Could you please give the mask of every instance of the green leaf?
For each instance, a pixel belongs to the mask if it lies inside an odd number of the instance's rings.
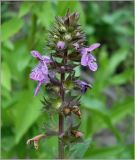
[[[114,76],[110,78],[109,83],[112,85],[120,85],[124,84],[133,79],[133,69],[128,69],[123,72],[124,73],[117,74]]]
[[[26,71],[25,69],[27,68],[30,63],[29,63],[32,57],[30,54],[30,52],[27,47],[27,42],[26,44],[24,38],[23,40],[19,40],[15,42],[14,43],[14,50],[9,50],[4,47],[3,48],[3,59],[7,62],[10,67],[10,68],[12,79],[17,80],[18,80],[20,84],[18,85],[21,85],[20,81],[21,83],[25,82],[26,76],[28,79],[28,75],[25,75]],[[34,65],[33,63],[32,68]]]
[[[88,139],[83,142],[81,143],[76,143],[70,146],[69,153],[70,158],[75,158],[75,159],[79,158],[83,158],[83,157],[87,150],[90,144],[91,140],[92,139]]]
[[[14,106],[13,105],[14,109],[12,112],[14,120],[15,126],[15,143],[17,144],[20,140],[22,137],[27,131],[31,126],[37,119],[40,116],[41,112],[41,104],[38,98],[33,96],[33,94],[32,92],[28,90],[25,90],[21,92],[18,98],[18,104],[17,102]]]
[[[80,66],[78,66],[74,68],[75,72],[75,76],[77,77],[80,76],[80,71],[81,73]]]
[[[3,23],[1,27],[2,41],[5,41],[6,40],[15,34],[22,28],[23,24],[23,20],[19,18],[16,17],[16,18],[11,19]]]
[[[38,16],[38,21],[45,27],[48,29],[49,29],[49,28],[52,23],[54,15],[54,10],[53,10],[51,2],[47,1],[43,2],[41,5],[39,4],[38,3],[39,7],[37,7],[37,3],[36,2],[32,9],[34,14],[36,14],[37,18]],[[50,18],[51,15],[52,18]]]
[[[2,68],[1,79],[2,77],[1,82],[2,86],[4,87],[9,91],[11,91],[11,74],[10,69],[7,63],[5,62],[3,62],[2,64]]]
[[[96,158],[98,159],[102,157],[103,158],[107,158],[107,159],[109,158],[110,160],[110,156],[112,158],[117,158],[121,157],[122,158],[123,156],[123,159],[132,158],[132,156],[131,149],[132,145],[122,145],[124,146],[119,146],[107,147],[97,148],[93,148],[89,149],[85,156],[86,157],[92,158]]]
[[[120,135],[118,131],[114,126],[110,117],[110,112],[104,108],[102,103],[100,103],[101,101],[98,102],[96,99],[96,101],[92,103],[93,100],[89,98],[89,99],[85,97],[82,98],[82,103],[84,107],[88,109],[92,112],[100,117],[111,131],[113,132],[119,142],[122,142],[123,141],[121,136]],[[98,130],[100,128],[99,126]]]
[[[94,89],[95,89],[95,93],[97,94],[101,93],[104,89],[105,88],[109,86],[110,84],[109,82],[116,70],[118,66],[121,62],[125,60],[128,54],[128,51],[125,49],[119,50],[114,53],[110,58],[110,60],[107,56],[107,54],[103,47],[103,51],[102,49],[100,54],[99,52],[100,57],[99,60],[100,58],[100,63],[98,71],[95,74],[95,80],[96,80],[94,84],[95,84]]]
[[[117,26],[114,26],[114,29],[117,33],[128,36],[132,36],[133,34],[133,28],[129,28],[129,27],[122,25],[124,26],[119,25],[115,25]]]
[[[105,108],[105,107],[102,101],[98,100],[94,98],[89,97],[89,98],[85,96],[81,98],[81,104],[85,107],[89,109],[93,109],[93,110],[101,112],[102,114],[106,114],[110,112]]]
[[[113,54],[109,61],[108,65],[107,65],[105,73],[106,73],[106,77],[107,75],[108,77],[113,74],[117,67],[121,62],[125,60],[128,54],[128,51],[125,49],[117,51],[115,54]]]
[[[5,47],[12,51],[14,49],[14,45],[12,41],[8,39],[8,40],[5,41],[3,45],[5,46],[3,47]]]
[[[110,109],[111,116],[110,116],[112,121],[114,124],[118,122],[123,119],[126,115],[133,114],[134,102],[134,98],[132,97],[127,97],[124,101],[120,102],[115,102],[114,106],[113,104],[111,111]]]
[[[19,17],[21,17],[25,15],[30,11],[31,7],[31,2],[22,2],[21,6],[20,7],[19,13]]]
[[[10,136],[3,136],[2,140],[1,144],[2,142],[2,149],[6,151],[10,151],[14,146],[14,140],[13,142],[14,138],[12,135],[8,135]],[[10,142],[10,143],[9,144],[9,142]]]

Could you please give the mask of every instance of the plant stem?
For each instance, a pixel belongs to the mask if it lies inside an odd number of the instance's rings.
[[[64,118],[62,114],[60,112],[59,115],[59,135],[62,135],[64,132]],[[64,145],[63,138],[60,138],[59,141],[59,159],[64,159]],[[63,82],[65,77],[64,73],[61,73],[61,85],[60,92],[62,100],[63,102],[64,100],[64,93]]]
[[[59,115],[59,135],[62,135],[64,132],[64,118],[62,114],[60,112]],[[63,138],[60,138],[59,141],[59,159],[64,159],[64,145]],[[61,82],[60,93],[62,101],[64,102],[64,96],[65,92],[64,94],[64,88],[63,87],[65,78],[65,74],[62,70],[61,75]],[[63,61],[64,63],[63,67],[67,62],[67,51],[64,55]]]

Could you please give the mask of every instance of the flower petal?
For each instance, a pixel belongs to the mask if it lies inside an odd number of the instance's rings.
[[[42,73],[47,75],[48,73],[48,68],[45,62],[41,67],[41,69]]]
[[[61,41],[60,40],[57,44],[57,48],[60,49],[64,49],[65,47],[65,42]]]
[[[48,56],[42,56],[42,60],[47,63],[50,63],[51,61],[50,57]]]
[[[96,58],[91,54],[89,54],[89,60],[92,61],[96,61]]]
[[[32,56],[40,60],[42,60],[42,58],[41,54],[37,51],[33,50],[34,51],[31,51]]]
[[[97,63],[93,61],[89,61],[88,64],[90,70],[95,71],[96,71],[98,67]]]
[[[44,76],[42,72],[36,68],[36,69],[31,72],[30,75],[30,79],[37,81],[40,81],[44,80]]]
[[[82,54],[83,52],[81,60],[81,65],[86,66],[87,66],[88,62],[88,58],[87,51],[83,51]]]
[[[77,83],[77,86],[78,84],[81,89],[82,93],[85,93],[86,92],[88,88],[92,88],[93,87],[89,84],[85,82],[80,80],[78,80],[74,81]]]
[[[88,52],[90,52],[94,50],[100,46],[100,43],[95,43],[89,46],[91,47],[88,48]]]
[[[34,95],[35,96],[36,96],[40,89],[42,82],[38,82],[38,84],[35,90]]]
[[[74,43],[73,45],[76,50],[79,49],[79,44],[78,43]]]

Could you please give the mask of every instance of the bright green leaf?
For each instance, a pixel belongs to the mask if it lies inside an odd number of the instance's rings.
[[[110,78],[109,83],[112,85],[120,85],[124,84],[133,79],[133,69],[127,69],[129,70],[125,70],[123,73],[117,74],[114,76]]]
[[[49,29],[49,28],[52,23],[54,16],[54,12],[51,2],[47,1],[43,2],[42,4],[38,4],[39,6],[38,8],[36,2],[32,9],[34,14],[36,14],[37,18],[38,16],[38,21],[45,27],[48,29]],[[53,18],[50,18],[51,17]]]
[[[1,27],[2,41],[5,41],[6,40],[15,34],[22,28],[23,24],[23,23],[22,19],[16,17],[16,18],[11,19],[3,23]]]
[[[10,69],[7,63],[5,62],[3,62],[2,65],[2,71],[1,78],[2,76],[1,83],[3,87],[4,87],[9,91],[11,91],[11,74]]]
[[[41,104],[38,98],[34,97],[32,92],[28,90],[22,91],[18,98],[18,104],[17,102],[14,106],[13,114],[15,126],[15,143],[17,144],[25,133],[26,133],[29,128],[37,119],[41,113]]]
[[[19,12],[19,17],[21,17],[25,15],[30,11],[31,7],[31,2],[22,2]]]

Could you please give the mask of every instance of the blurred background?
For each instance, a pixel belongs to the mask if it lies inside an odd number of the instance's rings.
[[[86,34],[87,40],[87,45],[97,42],[101,43],[101,47],[94,52],[99,66],[98,71],[93,73],[82,68],[81,73],[82,77],[93,85],[93,89],[88,91],[83,97],[81,101],[82,122],[80,129],[85,135],[85,139],[84,143],[80,143],[71,146],[66,154],[66,158],[107,159],[133,159],[134,152],[133,139],[133,86],[133,71],[134,67],[133,62],[134,57],[133,52],[133,2],[127,1],[91,1],[87,2],[73,1],[62,1],[52,0],[54,1],[26,2],[6,2],[1,2],[2,42],[2,71],[1,75],[2,103],[1,113],[2,119],[1,124],[2,132],[1,147],[2,159],[23,159],[29,158],[40,159],[54,158],[57,157],[57,138],[51,138],[40,142],[40,148],[37,152],[33,148],[26,145],[26,140],[40,133],[43,133],[43,127],[47,119],[46,114],[41,112],[42,104],[39,102],[44,92],[41,92],[36,98],[33,95],[36,83],[29,79],[29,73],[36,63],[29,52],[34,49],[37,50],[43,54],[47,54],[46,45],[48,30],[54,21],[56,15],[63,16],[69,7],[71,11],[77,11],[80,15],[80,22]],[[80,69],[77,69],[77,73],[80,73]]]

